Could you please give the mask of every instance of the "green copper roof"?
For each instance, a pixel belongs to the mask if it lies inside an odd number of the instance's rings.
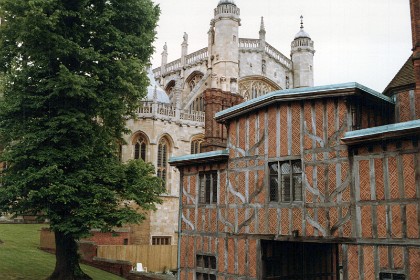
[[[414,131],[420,131],[420,119],[406,122],[392,124],[381,126],[364,129],[346,132],[342,140],[345,142],[352,142],[361,141],[365,139],[373,138],[375,139],[386,138],[387,134],[393,134],[397,136],[402,136],[411,133]]]
[[[186,155],[177,157],[173,157],[169,159],[169,163],[178,163],[199,160],[209,159],[222,156],[228,156],[230,152],[226,149],[227,150],[221,150],[203,153],[193,154]]]
[[[269,104],[276,101],[286,100],[291,102],[295,97],[296,100],[312,96],[322,96],[322,93],[327,92],[344,90],[355,89],[359,89],[364,93],[376,99],[392,104],[394,104],[392,99],[376,91],[355,82],[351,82],[349,83],[337,84],[322,86],[299,88],[282,90],[272,92],[250,100],[216,113],[215,120],[227,118],[230,115],[236,116],[246,112]]]

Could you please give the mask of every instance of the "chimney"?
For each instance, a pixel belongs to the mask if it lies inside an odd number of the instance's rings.
[[[416,104],[416,113],[417,119],[420,119],[420,0],[410,0],[411,19],[412,27],[413,54],[413,58],[414,73],[416,85],[415,94]]]
[[[205,90],[203,94],[205,107],[205,137],[204,142],[202,145],[202,152],[207,152],[219,150],[226,149],[227,145],[227,129],[224,124],[219,123],[215,121],[214,117],[216,113],[223,110],[243,102],[243,97],[237,94],[232,93],[228,91],[224,91],[219,88],[210,88]]]

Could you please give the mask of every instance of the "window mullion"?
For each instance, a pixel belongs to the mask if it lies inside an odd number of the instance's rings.
[[[289,161],[290,167],[290,171],[289,175],[290,179],[290,184],[289,188],[290,194],[290,202],[294,201],[295,199],[293,180],[293,173],[294,175],[293,168],[294,168],[293,163],[292,161]]]
[[[282,180],[281,167],[280,162],[277,162],[277,171],[278,169],[277,176],[277,181],[278,179],[277,186],[277,201],[279,202],[283,201],[283,195],[282,197],[283,187]]]

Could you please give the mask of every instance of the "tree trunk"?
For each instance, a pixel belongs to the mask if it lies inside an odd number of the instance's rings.
[[[56,263],[54,271],[46,280],[90,280],[93,279],[82,271],[79,264],[78,245],[72,235],[65,234],[61,232],[55,232],[56,254]]]

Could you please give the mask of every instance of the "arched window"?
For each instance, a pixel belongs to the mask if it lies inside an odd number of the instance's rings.
[[[134,145],[134,159],[141,159],[144,161],[146,161],[146,156],[147,142],[144,136],[143,135],[139,135]]]
[[[272,91],[281,89],[278,85],[273,82],[269,80],[264,78],[262,79],[258,77],[254,77],[250,76],[250,77],[244,79],[239,82],[239,92],[244,98],[246,100],[252,99],[268,93]]]
[[[122,144],[119,143],[118,146],[118,158],[121,163],[122,161],[122,151],[123,147],[122,149]]]
[[[204,74],[201,73],[197,74],[188,80],[188,83],[190,92],[193,91],[193,90],[198,83],[202,80],[203,76],[203,75]]]
[[[157,176],[163,180],[165,182],[166,182],[167,176],[167,162],[168,156],[169,144],[166,138],[162,138],[159,142],[158,147],[157,167]]]
[[[191,112],[195,111],[199,111],[203,112],[204,110],[204,99],[202,94],[196,98],[191,104],[189,108],[190,113]]]
[[[201,145],[203,141],[203,139],[201,138],[197,139],[193,139],[191,142],[191,154],[197,154],[201,152]]]
[[[170,96],[172,94],[175,87],[175,83],[176,84],[174,80],[172,80],[166,85],[165,89],[166,93]]]

